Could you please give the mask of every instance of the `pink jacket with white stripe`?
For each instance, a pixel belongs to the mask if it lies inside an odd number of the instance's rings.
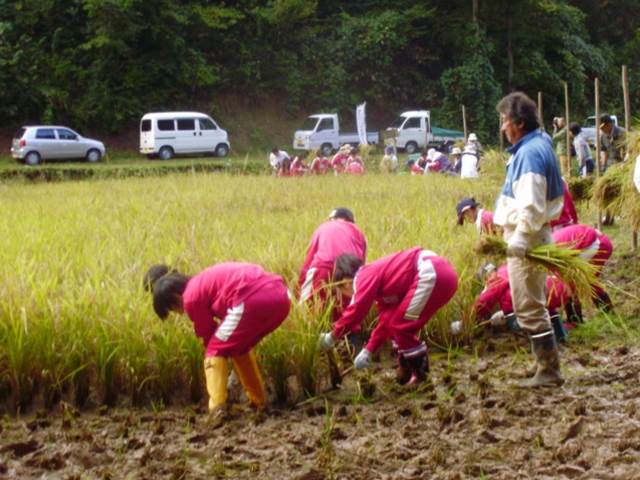
[[[584,250],[594,245],[596,241],[605,235],[596,229],[590,226],[582,224],[576,224],[554,231],[552,235],[555,244],[568,244],[570,249]]]
[[[325,222],[319,226],[313,234],[300,274],[299,281],[300,287],[305,281],[307,273],[310,268],[323,268],[333,270],[335,259],[342,254],[352,254],[365,261],[366,257],[367,244],[365,236],[356,224],[340,219]]]
[[[360,325],[367,315],[375,301],[378,307],[379,312],[390,310],[398,306],[416,283],[418,257],[424,249],[420,247],[416,247],[398,252],[382,258],[364,266],[359,269],[354,279],[354,294],[349,305],[340,318],[334,325],[333,334],[335,338],[340,338]],[[391,317],[386,317],[386,324],[393,323],[395,319],[403,318],[407,312],[397,310]],[[376,329],[370,336],[375,336]]]
[[[550,221],[550,226],[553,228],[560,228],[578,223],[578,217],[575,205],[567,184],[563,179],[563,210],[558,218]]]
[[[206,269],[189,280],[182,296],[184,310],[193,322],[195,334],[202,339],[206,346],[218,327],[218,323],[213,318],[224,319],[230,309],[237,306],[247,299],[250,295],[271,283],[284,281],[280,276],[264,271],[259,265],[235,262],[227,262],[214,265]]]

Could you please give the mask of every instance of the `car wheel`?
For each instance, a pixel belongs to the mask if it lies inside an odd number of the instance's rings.
[[[229,147],[225,144],[220,144],[216,147],[215,151],[215,155],[222,158],[227,156],[229,152]]]
[[[24,160],[27,165],[34,166],[40,164],[41,160],[41,157],[39,153],[34,151],[30,151],[24,158]]]
[[[91,163],[95,163],[100,161],[102,157],[102,156],[99,150],[95,149],[92,149],[87,152],[86,157],[85,157],[87,162]]]
[[[172,148],[167,146],[163,146],[159,151],[158,155],[161,160],[169,160],[173,157],[173,153],[174,153]]]
[[[333,152],[333,148],[331,144],[327,143],[326,143],[322,145],[320,150],[321,150],[322,155],[328,157]]]
[[[417,143],[412,141],[410,142],[408,142],[405,146],[405,151],[407,154],[411,154],[415,153],[418,149]]]

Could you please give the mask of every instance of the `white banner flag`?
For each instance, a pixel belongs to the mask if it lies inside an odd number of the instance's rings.
[[[357,131],[359,137],[359,141],[361,145],[368,145],[367,139],[366,124],[366,115],[365,113],[366,101],[357,107],[356,112]]]

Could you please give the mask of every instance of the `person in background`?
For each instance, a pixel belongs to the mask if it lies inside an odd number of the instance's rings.
[[[567,248],[581,251],[579,256],[595,266],[597,270],[596,275],[600,276],[605,265],[613,253],[613,246],[611,240],[603,233],[588,225],[579,224],[569,226],[553,232],[553,243],[566,245]],[[593,291],[593,302],[596,307],[606,312],[613,312],[613,304],[607,292],[601,286],[594,286]]]
[[[425,381],[429,368],[426,343],[418,339],[419,332],[438,310],[448,303],[457,290],[458,280],[456,272],[447,260],[419,247],[413,247],[387,256],[366,265],[359,259],[350,255],[342,255],[336,259],[333,276],[333,283],[343,296],[351,298],[349,305],[335,324],[331,332],[322,334],[320,340],[321,349],[331,349],[340,338],[360,327],[375,301],[377,306],[378,322],[371,334],[367,344],[356,357],[354,363],[356,369],[370,368],[372,355],[388,340],[392,340],[398,348],[398,364],[396,379],[402,385]]]
[[[478,178],[478,165],[479,157],[477,151],[472,145],[468,144],[464,147],[461,158],[460,162],[461,166],[460,171],[460,178]]]
[[[396,152],[394,146],[388,144],[385,148],[384,155],[380,163],[380,171],[383,173],[392,173],[397,171],[398,165],[398,160]]]
[[[365,173],[364,164],[362,158],[360,157],[358,149],[356,147],[352,147],[350,151],[349,155],[347,159],[346,172],[350,174],[356,175],[360,175]]]
[[[520,327],[529,336],[537,367],[534,376],[520,383],[521,387],[559,386],[564,383],[560,370],[560,362],[557,344],[546,306],[545,284],[547,274],[525,256],[527,249],[552,242],[549,222],[559,216],[563,207],[563,182],[550,137],[540,129],[536,104],[523,92],[514,92],[501,99],[496,108],[501,117],[501,130],[512,145],[508,150],[511,156],[507,164],[506,178],[494,212],[494,223],[504,228],[504,238],[507,243],[507,265],[514,310]]]
[[[578,222],[578,216],[574,201],[569,189],[567,182],[563,179],[563,209],[559,217],[551,221],[550,225],[553,231],[563,228],[567,226],[577,224]]]
[[[322,175],[327,174],[330,168],[330,162],[321,152],[317,152],[315,157],[311,164],[310,169],[310,173],[317,175]]]
[[[520,331],[513,309],[509,282],[508,269],[506,263],[496,270],[492,264],[483,268],[486,279],[484,288],[474,303],[473,312],[478,323],[488,320],[493,327],[507,326],[512,331]],[[560,341],[566,341],[567,331],[558,311],[569,303],[572,295],[571,290],[561,279],[554,275],[547,275],[545,288],[547,297],[546,306],[548,310],[556,339]],[[462,329],[462,325],[454,322],[451,326],[452,333],[459,333]]]
[[[482,153],[482,146],[478,139],[476,134],[474,133],[470,133],[468,137],[467,142],[465,146],[468,146],[472,147],[475,152],[478,156],[479,157]]]
[[[300,271],[298,283],[299,289],[299,302],[303,303],[312,300],[314,296],[323,302],[327,300],[331,293],[328,286],[331,282],[334,264],[337,257],[347,253],[355,256],[364,262],[366,260],[367,242],[364,234],[355,223],[355,218],[353,212],[347,208],[340,207],[332,210],[327,220],[314,231],[302,266]]]
[[[154,311],[163,320],[171,312],[186,313],[193,323],[194,332],[203,342],[205,349],[204,369],[209,402],[209,411],[215,420],[222,421],[226,415],[227,403],[228,358],[232,361],[234,369],[252,405],[261,410],[266,404],[266,391],[253,350],[260,340],[280,326],[287,316],[291,305],[288,289],[281,277],[265,271],[258,265],[234,262],[215,264],[194,276],[186,276],[164,265],[156,265],[150,268],[145,277],[144,286],[152,291]]]
[[[443,157],[447,158],[444,154],[438,151],[434,148],[430,148],[427,152],[426,165],[424,172],[426,174],[434,172],[438,172],[441,170],[443,163]]]
[[[334,174],[337,175],[344,172],[347,165],[347,162],[351,148],[349,144],[342,145],[331,161],[331,166],[334,170]]]
[[[600,169],[603,173],[610,165],[624,161],[625,156],[625,140],[626,132],[624,128],[615,125],[611,116],[607,114],[603,114],[600,118],[600,132],[601,138],[602,156],[600,160]]]
[[[493,222],[493,212],[479,208],[480,204],[476,202],[474,198],[464,198],[457,204],[456,209],[458,221],[458,225],[461,226],[466,222],[474,223],[479,234],[496,235],[498,232],[496,227]]]
[[[578,166],[579,175],[584,178],[591,175],[594,171],[595,165],[589,144],[582,134],[582,129],[580,125],[574,122],[569,126],[570,137],[572,138],[573,144],[576,154],[576,159]]]
[[[302,152],[294,157],[290,167],[290,172],[292,176],[302,176],[309,172],[309,168],[304,161],[307,155],[307,152]]]
[[[421,165],[421,157],[416,160],[408,160],[409,164],[410,170],[412,176],[421,175],[425,174],[424,173],[424,169]]]
[[[272,150],[269,156],[269,162],[272,169],[273,174],[276,175],[285,169],[285,162],[286,163],[290,162],[290,158],[287,152],[283,150],[280,150],[276,145]],[[288,172],[288,166],[287,164],[286,169]]]
[[[560,162],[561,167],[565,168],[567,160],[566,128],[566,122],[564,117],[554,117],[553,122],[553,128],[552,139],[555,152]]]
[[[451,151],[450,158],[451,156],[451,162],[453,165],[453,171],[458,174],[460,174],[461,166],[461,160],[462,150],[458,147],[454,147]]]

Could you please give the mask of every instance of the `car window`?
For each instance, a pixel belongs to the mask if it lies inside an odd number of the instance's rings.
[[[403,127],[404,129],[413,128],[420,128],[421,124],[421,118],[419,117],[412,117],[407,120]]]
[[[53,139],[57,138],[55,136],[54,129],[47,128],[43,128],[41,129],[37,129],[36,134],[36,138],[39,139]]]
[[[323,118],[318,125],[317,131],[330,130],[334,129],[334,123],[332,118]]]
[[[141,121],[141,131],[144,132],[151,131],[151,120],[147,119]]]
[[[175,128],[174,124],[174,120],[159,120],[157,121],[158,129],[161,131],[173,131]]]
[[[13,138],[16,139],[21,139],[24,134],[26,130],[25,128],[20,128],[15,134]]]
[[[200,130],[215,130],[216,126],[212,120],[208,118],[200,118],[199,121],[199,126]]]
[[[77,139],[77,135],[73,132],[67,129],[57,129],[58,137],[61,140],[73,140]]]
[[[183,131],[191,131],[195,130],[195,119],[179,119],[178,118],[177,123],[178,130]]]

